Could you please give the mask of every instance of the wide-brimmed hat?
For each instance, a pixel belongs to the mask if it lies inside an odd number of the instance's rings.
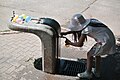
[[[78,31],[82,29],[87,26],[90,22],[90,19],[86,19],[80,14],[75,14],[71,19],[70,23],[68,27],[71,31]]]

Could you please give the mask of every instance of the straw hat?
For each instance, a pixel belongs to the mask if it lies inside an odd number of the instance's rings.
[[[71,31],[78,31],[82,29],[87,26],[90,22],[90,19],[86,19],[80,14],[75,14],[71,19],[70,23],[68,27]]]

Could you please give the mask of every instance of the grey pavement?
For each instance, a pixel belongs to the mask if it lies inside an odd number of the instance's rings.
[[[13,31],[9,30],[7,25],[12,14],[13,9],[17,14],[21,14],[23,13],[27,15],[38,17],[51,17],[55,19],[59,22],[62,27],[66,27],[67,24],[74,13],[82,13],[84,14],[86,18],[94,17],[99,19],[108,25],[114,33],[115,35],[119,37],[120,33],[120,22],[119,24],[120,18],[120,1],[118,0],[68,0],[70,1],[62,0],[51,0],[53,1],[47,0],[42,0],[44,1],[38,0],[31,0],[33,1],[25,0],[0,0],[0,80],[75,80],[79,79],[76,77],[66,76],[54,75],[45,73],[41,71],[36,70],[33,66],[33,62],[35,58],[37,58],[41,57],[41,43],[40,39],[36,36],[32,34],[28,33]],[[62,39],[61,42],[61,57],[76,59],[77,58],[86,58],[86,51],[93,45],[94,41],[90,39],[89,40],[84,47],[79,49],[79,48],[70,47],[66,48],[64,45],[64,39]],[[119,68],[115,69],[119,71]],[[117,76],[120,73],[118,72]],[[64,31],[64,29],[61,30]]]

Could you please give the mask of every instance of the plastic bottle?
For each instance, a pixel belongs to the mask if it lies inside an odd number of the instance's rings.
[[[20,15],[24,18],[22,19],[26,19],[26,15],[24,14]]]
[[[18,17],[23,20],[23,16],[21,15]]]
[[[26,16],[25,22],[29,22],[31,19],[31,17],[30,16]]]
[[[23,20],[21,18],[17,18],[16,21],[16,23],[21,24],[23,23]]]
[[[16,16],[13,18],[12,22],[16,22],[17,18],[18,20],[18,15],[14,15]]]

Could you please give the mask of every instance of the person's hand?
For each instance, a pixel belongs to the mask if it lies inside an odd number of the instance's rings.
[[[65,45],[71,45],[72,42],[66,38]]]

